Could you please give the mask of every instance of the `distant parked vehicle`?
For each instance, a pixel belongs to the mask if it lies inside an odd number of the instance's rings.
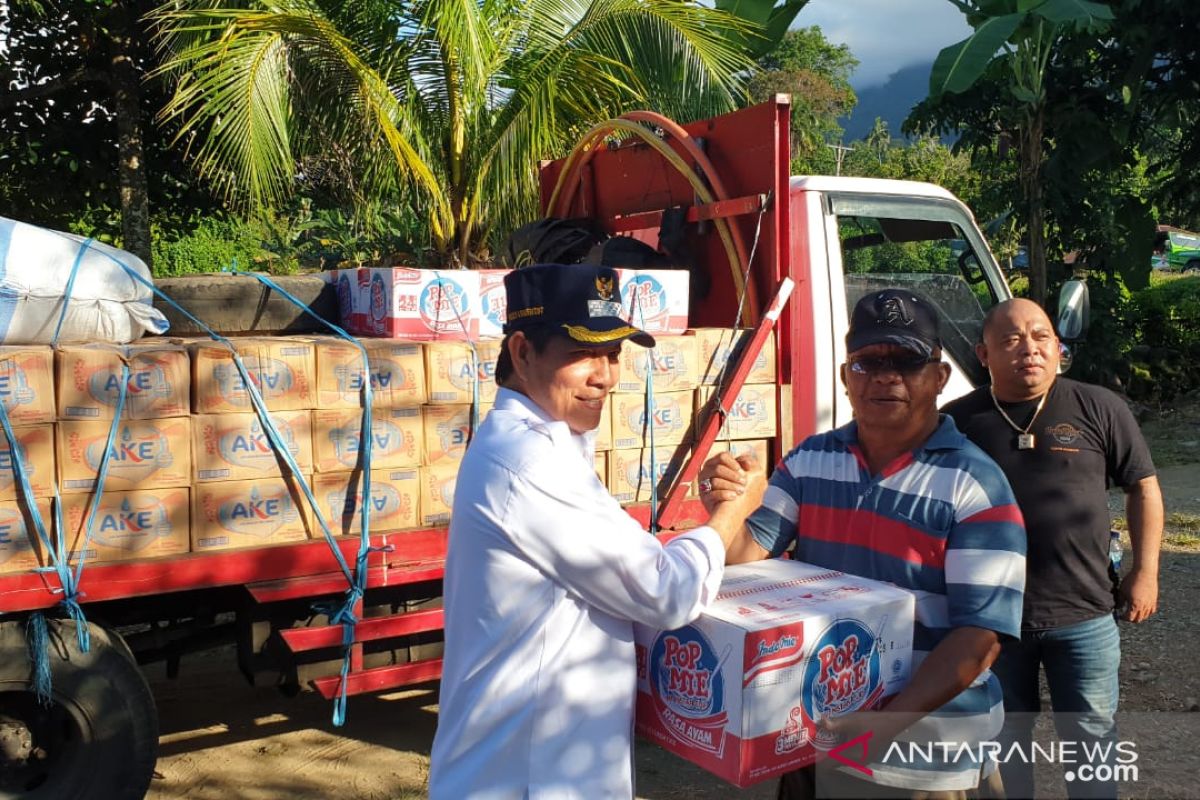
[[[1200,234],[1190,232],[1164,225],[1158,226],[1152,258],[1152,267],[1156,269],[1185,272],[1191,274],[1200,274]]]

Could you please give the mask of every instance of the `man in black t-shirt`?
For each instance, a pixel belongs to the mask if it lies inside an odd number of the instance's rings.
[[[1036,303],[1020,299],[1000,303],[988,313],[977,352],[993,383],[946,405],[943,411],[952,417],[961,431],[999,463],[1010,482],[1025,519],[1028,539],[1027,573],[1021,641],[1005,643],[993,668],[1002,684],[1007,719],[1006,734],[1019,743],[1030,739],[1034,712],[1040,711],[1039,668],[1044,666],[1059,735],[1063,742],[1114,742],[1120,653],[1115,608],[1126,621],[1142,622],[1157,610],[1159,549],[1163,518],[1162,500],[1150,453],[1133,417],[1121,399],[1108,390],[1059,377],[1060,343],[1046,314]],[[1110,522],[1106,497],[1109,484],[1123,487],[1134,564],[1116,591],[1109,556]],[[1008,797],[1033,797],[1033,766],[1017,756],[1001,766]],[[1070,797],[1116,797],[1116,782],[1067,780]],[[1083,764],[1085,747],[1079,747],[1078,763]],[[1111,755],[1094,763],[1113,763]]]

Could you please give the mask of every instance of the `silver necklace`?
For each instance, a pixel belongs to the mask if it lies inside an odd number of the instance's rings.
[[[1014,422],[1001,406],[994,392],[994,387],[989,385],[989,392],[995,407],[1002,417],[1017,433],[1016,445],[1018,450],[1030,450],[1035,448],[1035,435],[1029,432],[1044,406],[1049,394],[1049,389],[1043,394],[1029,422],[1023,429]]]

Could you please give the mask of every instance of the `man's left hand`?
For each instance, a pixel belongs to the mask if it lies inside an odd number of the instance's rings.
[[[1121,618],[1134,623],[1139,623],[1147,619],[1157,611],[1158,591],[1158,576],[1151,572],[1144,572],[1135,568],[1120,584],[1118,592],[1119,608],[1122,609]]]

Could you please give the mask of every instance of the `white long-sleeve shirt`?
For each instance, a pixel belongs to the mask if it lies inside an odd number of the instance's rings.
[[[432,751],[429,787],[432,800],[475,798],[631,798],[633,790],[631,736],[636,683],[632,620],[668,630],[691,622],[716,595],[723,574],[724,546],[712,528],[695,528],[664,545],[628,516],[597,479],[593,466],[593,435],[574,435],[564,421],[552,421],[526,396],[501,388],[494,407],[467,450],[456,483],[445,576],[445,644],[438,727]]]

